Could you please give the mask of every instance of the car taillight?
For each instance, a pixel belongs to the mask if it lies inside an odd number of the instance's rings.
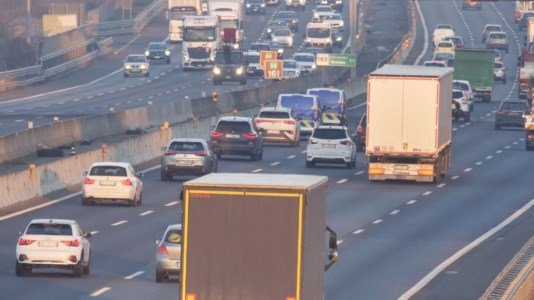
[[[242,136],[249,139],[253,139],[256,138],[256,134],[251,132],[252,133],[243,133]]]
[[[177,153],[173,151],[165,151],[164,155],[166,156],[170,155],[174,155]]]
[[[316,140],[311,139],[309,140],[308,140],[307,144],[312,145],[312,144],[316,144],[319,142]]]
[[[295,122],[292,120],[284,120],[283,123],[289,125],[295,125]]]
[[[497,111],[497,113],[496,114],[500,116],[503,116],[504,114],[504,112],[502,111]]]
[[[85,178],[84,183],[85,184],[87,185],[94,184],[95,180],[90,178]]]
[[[19,237],[18,244],[19,245],[23,246],[25,245],[29,245],[36,241],[35,240],[20,238]]]
[[[80,245],[80,241],[78,239],[72,240],[60,241],[67,246],[74,247],[78,247]]]
[[[462,100],[462,104],[468,104],[468,102],[466,98],[463,98]]]
[[[213,131],[212,133],[211,131],[211,137],[215,138],[220,137],[221,137],[225,134],[222,132]]]
[[[158,248],[158,252],[159,254],[168,255],[168,252],[166,248],[165,244],[161,243]]]
[[[125,179],[127,180],[123,180],[122,179],[121,184],[127,186],[132,186],[132,181],[129,179]]]
[[[534,139],[534,134],[531,134],[527,135],[527,138],[530,139]]]
[[[255,123],[257,124],[261,124],[259,123],[265,122],[265,120],[255,119]]]
[[[342,141],[339,143],[345,146],[350,146],[351,145],[351,141],[345,140],[346,141]]]
[[[359,133],[363,133],[363,126],[362,125],[358,125],[357,128],[357,132]]]
[[[203,151],[199,152],[192,153],[195,155],[204,157],[207,156],[207,152]]]

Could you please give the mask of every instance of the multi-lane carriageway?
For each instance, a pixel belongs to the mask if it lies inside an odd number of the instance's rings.
[[[488,104],[476,103],[471,123],[453,122],[453,159],[449,177],[438,185],[403,182],[368,182],[365,156],[358,152],[357,168],[353,170],[333,166],[306,169],[304,163],[304,145],[298,148],[273,145],[266,147],[263,161],[253,162],[239,157],[222,159],[219,166],[221,172],[297,173],[329,176],[328,223],[340,236],[340,260],[326,274],[325,299],[394,299],[400,297],[439,265],[529,203],[534,196],[530,183],[531,153],[524,151],[524,134],[523,130],[507,129],[496,132],[493,128],[493,116],[498,100],[516,96],[516,80],[507,80],[507,84],[496,84],[493,102]],[[181,181],[160,182],[158,168],[149,169],[144,177],[145,189],[143,206],[134,208],[101,206],[81,207],[78,194],[57,203],[10,218],[3,218],[0,230],[0,290],[4,299],[80,299],[98,297],[106,299],[176,299],[179,290],[176,282],[156,284],[154,280],[154,238],[158,238],[168,224],[180,222],[180,204],[177,200]],[[42,217],[77,219],[85,230],[95,233],[91,241],[94,249],[91,275],[80,279],[61,274],[44,272],[21,278],[14,276],[14,255],[17,232],[23,230],[29,220]],[[496,275],[531,236],[532,210],[527,210],[514,221],[444,269],[413,299],[476,299],[481,295]],[[151,82],[123,80],[118,73],[89,86],[66,92],[35,97],[29,101],[11,102],[14,110],[60,98],[64,105],[50,103],[69,112],[82,105],[95,110],[121,102],[123,106],[132,105],[139,97],[146,101],[150,95],[157,101],[171,101],[176,83],[193,85],[183,91],[192,94],[201,92],[202,83],[198,84],[198,76],[208,78],[207,74],[186,73],[162,65],[159,72],[167,74]],[[511,52],[504,57],[510,79],[516,74],[515,61],[522,35],[515,31],[510,3],[484,2],[482,11],[461,11],[461,1],[422,1],[418,2],[429,36],[436,23],[451,23],[470,46],[481,47],[479,36],[485,23],[502,23],[511,37]],[[107,61],[106,66],[93,67],[47,85],[9,93],[11,99],[28,96],[66,87],[77,80],[81,83],[93,80],[117,66],[124,55],[141,49],[158,32],[156,24],[121,52],[114,66],[109,66],[115,57]],[[365,108],[363,104],[350,111],[350,121],[357,121]],[[258,38],[262,29],[261,24],[255,24],[250,34]],[[419,60],[429,60],[431,48]],[[47,111],[43,109],[32,113],[43,116]],[[104,97],[112,88],[114,97]],[[222,89],[232,89],[236,86],[224,85]],[[262,17],[248,17],[248,22]]]

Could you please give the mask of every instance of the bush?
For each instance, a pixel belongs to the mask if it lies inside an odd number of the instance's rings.
[[[18,37],[11,40],[6,49],[5,55],[4,57],[6,65],[9,70],[15,69],[22,68],[35,65],[36,54],[33,48],[27,43],[25,39],[21,37]]]

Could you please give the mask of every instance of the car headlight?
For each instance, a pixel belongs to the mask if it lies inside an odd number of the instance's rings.
[[[323,0],[321,2],[322,6],[323,5],[327,4],[327,1]]]
[[[238,45],[237,43],[233,45],[234,50],[235,49],[238,49],[239,47],[239,43]]]
[[[336,4],[341,4],[342,2],[342,0],[336,0]]]
[[[243,72],[243,67],[238,67],[240,68],[236,69],[236,73],[237,75],[241,75]]]
[[[336,41],[338,41],[338,42],[342,41],[342,37],[340,36],[338,37],[336,37]]]
[[[276,51],[279,53],[283,53],[284,51],[284,49],[282,48],[280,48]]]
[[[221,71],[218,67],[214,67],[213,69],[213,73],[216,75],[218,75],[222,72]]]
[[[311,67],[312,69],[316,69],[316,65],[314,63]]]
[[[296,20],[292,20],[292,23],[296,23],[297,21]]]
[[[150,54],[150,52],[149,51],[145,51],[145,56],[149,56]]]
[[[263,3],[262,2],[261,7],[265,7],[265,4]]]
[[[188,55],[186,53],[183,58],[184,61],[189,61],[190,59]]]
[[[246,5],[247,8],[250,8],[251,6],[248,2]]]
[[[148,67],[144,64],[142,64],[141,66],[140,64],[140,69],[145,69]]]
[[[319,15],[316,13],[313,14],[314,18],[319,18]]]
[[[310,38],[306,38],[305,41],[307,43],[311,43],[311,39]]]
[[[131,69],[132,68],[131,65],[127,64],[123,67],[126,69]]]
[[[270,29],[269,27],[267,30],[268,33],[271,33],[272,31],[271,27]]]
[[[166,56],[170,56],[170,51],[169,50],[165,50],[165,52],[164,52]]]

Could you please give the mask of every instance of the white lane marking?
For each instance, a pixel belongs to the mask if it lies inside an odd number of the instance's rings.
[[[337,184],[341,184],[346,182],[349,180],[347,179],[342,179],[336,182]]]
[[[529,210],[534,204],[534,198],[526,204],[521,208],[515,212],[502,222],[498,225],[479,237],[468,245],[463,248],[444,261],[440,264],[424,277],[420,281],[401,296],[398,300],[407,300],[409,299],[424,287],[433,279],[456,261],[489,238],[502,229],[518,218],[523,214]]]
[[[380,219],[378,219],[374,221],[373,220],[372,224],[378,224],[382,222],[384,220]]]
[[[364,231],[366,230],[362,229],[359,229],[353,232],[351,233],[355,235],[365,232]]]
[[[64,100],[63,102],[56,103],[59,105],[65,104]]]
[[[102,288],[94,292],[89,296],[93,297],[97,297],[110,290],[112,288],[110,287],[105,287],[103,288]]]
[[[76,98],[78,99],[74,99],[73,102],[77,102],[81,100],[80,98]],[[44,104],[43,107],[45,107]],[[47,107],[48,107],[48,106],[47,105]]]
[[[433,192],[431,191],[427,191],[423,193],[423,195],[427,196],[431,194]]]
[[[391,215],[395,215],[399,213],[401,211],[399,210],[393,210],[395,211],[391,211],[390,214]]]
[[[493,158],[493,156],[487,156],[486,159],[488,160]]]
[[[306,150],[304,150],[302,151],[300,152],[304,154],[306,153]]]
[[[441,188],[447,185],[444,183],[442,183],[440,184],[436,187]]]
[[[255,169],[257,170],[253,170],[252,173],[257,173],[263,171],[263,169]]]
[[[356,173],[354,174],[356,175],[360,175],[365,173],[365,171],[360,171]]]
[[[115,90],[111,90],[109,91],[107,92],[111,94],[115,93]]]
[[[473,169],[471,168],[467,168],[463,171],[465,172],[469,172]]]
[[[24,121],[24,119],[19,119],[17,120],[13,121],[16,123]]]
[[[343,243],[345,241],[341,240],[338,240],[337,243],[337,245],[339,245]]]
[[[427,28],[425,20],[418,1],[415,1],[415,3],[420,20],[422,24],[423,28],[424,44],[423,42],[424,47],[422,51],[414,63],[414,65],[418,65],[421,59],[423,58],[427,51],[429,42],[428,39],[428,28]]]
[[[455,180],[457,179],[461,176],[456,175],[454,176],[450,179]]]
[[[275,166],[279,164],[281,162],[274,162],[269,165],[274,166]]]
[[[175,201],[165,204],[166,208],[167,207],[173,206],[179,203],[178,201]]]
[[[115,50],[114,55],[116,55],[120,52],[126,48],[132,43],[140,37],[142,36],[142,34],[138,34],[140,35],[137,35],[125,45],[116,51]]]
[[[519,143],[517,142],[513,142],[514,143],[511,143],[515,145]]]
[[[154,211],[153,210],[150,210],[146,211],[142,213],[139,214],[139,216],[145,216],[149,214],[154,213]]]
[[[502,150],[497,150],[496,153],[498,154],[502,153]]]
[[[144,273],[144,271],[139,271],[137,272],[136,272],[130,275],[125,277],[124,279],[129,280],[134,278]]]
[[[95,96],[88,96],[87,99],[91,99]]]
[[[417,200],[408,200],[410,201],[406,202],[407,205],[411,205],[417,202]]]
[[[481,165],[483,163],[481,162],[476,162],[475,165]]]
[[[98,93],[97,96],[103,96],[105,94],[103,93]]]
[[[92,236],[93,236],[99,233],[99,231],[92,231],[90,232]]]
[[[127,220],[122,220],[120,221],[119,221],[115,223],[111,224],[111,226],[118,226],[124,224],[128,222]]]
[[[118,90],[123,91],[127,88],[122,87],[124,88],[121,88]]]
[[[292,156],[288,156],[287,159],[291,159],[297,156],[295,155],[290,155]]]
[[[510,149],[512,147],[508,145],[504,147],[506,148],[504,149]]]

